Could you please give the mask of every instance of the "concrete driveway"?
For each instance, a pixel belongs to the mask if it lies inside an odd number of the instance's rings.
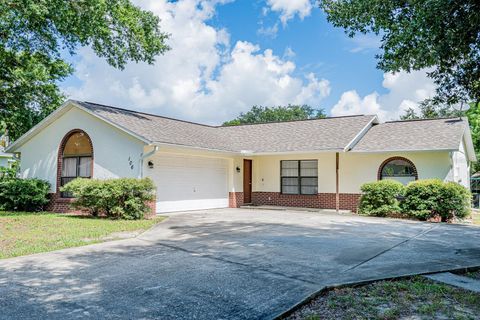
[[[457,225],[434,224],[323,213],[236,209],[223,209],[176,214],[138,238],[4,260],[0,260],[0,319],[52,318],[57,319],[87,318],[120,319],[269,319],[275,317],[326,286],[390,277],[447,270],[480,265],[480,228]]]

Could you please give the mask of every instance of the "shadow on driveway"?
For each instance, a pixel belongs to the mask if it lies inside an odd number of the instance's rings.
[[[324,287],[331,285],[447,270],[480,265],[480,228],[456,225],[444,225],[330,214],[223,209],[175,215],[137,238],[94,245],[29,256],[0,260],[0,319],[31,318],[70,319],[74,318],[209,319],[268,319],[283,312]]]

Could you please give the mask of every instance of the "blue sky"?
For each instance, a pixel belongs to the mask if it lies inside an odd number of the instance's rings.
[[[103,103],[195,121],[216,124],[235,117],[240,112],[245,112],[253,105],[285,105],[289,103],[307,104],[325,109],[329,115],[364,114],[377,114],[384,120],[395,119],[408,107],[416,108],[419,102],[433,93],[434,87],[423,71],[412,73],[385,74],[376,68],[375,54],[379,52],[379,39],[373,35],[360,36],[353,39],[347,37],[342,29],[335,28],[327,21],[324,13],[309,0],[182,0],[171,2],[164,0],[133,0],[136,4],[155,13],[162,19],[161,28],[172,35],[168,42],[172,49],[166,55],[158,57],[154,66],[130,63],[124,71],[115,70],[93,54],[89,48],[82,48],[77,56],[70,59],[76,69],[76,73],[61,85],[70,98]]]
[[[326,16],[320,8],[313,7],[310,15],[302,19],[295,17],[284,27],[279,22],[279,13],[270,11],[264,16],[261,9],[265,7],[265,1],[238,1],[218,7],[218,13],[211,21],[212,25],[224,27],[229,30],[233,41],[244,40],[259,44],[262,48],[271,48],[279,55],[289,48],[296,54],[292,59],[297,66],[296,74],[312,72],[330,80],[332,89],[331,94],[323,101],[321,107],[326,108],[336,103],[342,93],[355,88],[359,94],[364,95],[376,90],[380,93],[385,91],[381,84],[384,73],[376,68],[375,54],[379,51],[378,47],[372,48],[370,43],[359,43],[347,36],[341,28],[335,28],[327,21]],[[279,29],[274,36],[262,34],[258,29],[273,27],[276,23]],[[371,39],[375,38],[372,34]]]

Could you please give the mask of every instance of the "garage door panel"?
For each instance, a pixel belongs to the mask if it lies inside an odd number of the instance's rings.
[[[224,159],[193,157],[159,154],[154,162],[156,166],[151,173],[151,176],[157,186],[157,212],[165,212],[202,209],[228,207],[228,161]]]

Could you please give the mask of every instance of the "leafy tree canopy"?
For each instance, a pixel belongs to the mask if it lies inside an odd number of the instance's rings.
[[[165,43],[168,35],[160,31],[159,18],[150,12],[142,10],[127,0],[78,0],[74,1],[56,0],[1,0],[0,5],[0,134],[8,128],[12,139],[16,139],[60,105],[64,98],[59,89],[57,84],[73,72],[73,68],[61,57],[66,53],[73,55],[79,46],[90,46],[97,55],[104,58],[113,67],[123,69],[128,61],[153,63],[156,56],[165,52],[169,48]]]
[[[472,103],[469,108],[465,113],[468,118],[474,146],[475,151],[477,156],[478,162],[472,165],[472,171],[476,172],[480,171],[480,103]]]
[[[411,108],[407,109],[404,114],[399,117],[403,120],[420,119],[431,119],[442,118],[459,117],[465,115],[465,110],[463,110],[442,105],[437,106],[430,104],[429,102],[420,104],[418,112]]]
[[[327,18],[335,26],[345,28],[347,33],[351,38],[358,33],[367,33],[372,32],[381,36],[381,45],[382,53],[377,55],[379,68],[386,72],[410,71],[426,68],[430,69],[429,76],[434,80],[438,87],[435,97],[425,102],[435,105],[454,105],[473,101],[480,102],[480,2],[476,0],[439,0],[419,1],[353,0],[321,0],[320,5],[327,14]]]
[[[321,118],[325,118],[326,115],[323,109],[315,109],[307,105],[289,105],[287,106],[266,107],[262,106],[253,106],[250,111],[243,113],[243,112],[235,119],[223,123],[224,126],[230,126],[244,124],[248,124],[272,122],[276,122],[296,120],[301,120]]]

